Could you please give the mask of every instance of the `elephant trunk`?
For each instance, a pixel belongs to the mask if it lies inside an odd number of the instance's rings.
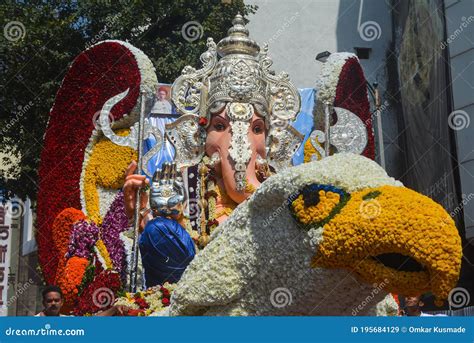
[[[252,193],[256,189],[261,185],[256,176],[256,162],[257,154],[253,153],[248,164],[246,166],[245,174],[246,186],[239,190],[237,179],[236,181],[236,174],[235,163],[230,156],[228,150],[221,151],[221,167],[224,186],[227,194],[231,199],[237,203],[240,203],[247,199]]]

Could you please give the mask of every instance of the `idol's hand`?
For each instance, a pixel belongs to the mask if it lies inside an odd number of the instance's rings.
[[[136,202],[136,194],[138,189],[144,190],[140,193],[140,210],[146,208],[148,204],[148,195],[146,191],[144,191],[148,186],[149,182],[144,175],[140,175],[134,174],[137,168],[137,164],[134,160],[129,166],[125,174],[125,180],[123,188],[125,209],[127,216],[131,221],[134,217],[134,214]]]
[[[185,196],[183,181],[177,170],[175,163],[164,163],[162,170],[158,169],[155,173],[153,177],[150,195],[150,207],[154,217],[159,216],[171,217],[171,218],[176,219],[180,217],[182,213]]]

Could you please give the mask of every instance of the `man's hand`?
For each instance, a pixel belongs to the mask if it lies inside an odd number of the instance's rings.
[[[128,167],[125,174],[125,180],[123,188],[125,208],[127,216],[131,221],[134,217],[134,215],[136,200],[136,193],[138,189],[143,189],[149,186],[149,182],[144,175],[140,175],[134,174],[137,168],[137,163],[134,160]],[[140,210],[148,207],[148,196],[147,192],[143,191],[140,194]]]

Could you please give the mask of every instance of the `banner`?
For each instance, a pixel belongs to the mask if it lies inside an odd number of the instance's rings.
[[[153,317],[132,318],[104,317],[93,318],[81,317],[74,318],[56,317],[9,317],[1,319],[0,342],[7,342],[123,342],[217,342],[221,343],[226,342],[316,342],[320,343],[333,342],[395,342],[399,343],[420,342],[472,342],[474,337],[474,323],[471,318],[463,317],[329,317],[186,317],[173,318]]]

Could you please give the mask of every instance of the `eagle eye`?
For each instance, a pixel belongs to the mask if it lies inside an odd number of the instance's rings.
[[[341,189],[331,185],[312,184],[306,186],[296,194],[290,197],[288,200],[290,211],[295,219],[300,223],[311,227],[324,225],[338,213],[347,202],[350,197],[350,194]]]

